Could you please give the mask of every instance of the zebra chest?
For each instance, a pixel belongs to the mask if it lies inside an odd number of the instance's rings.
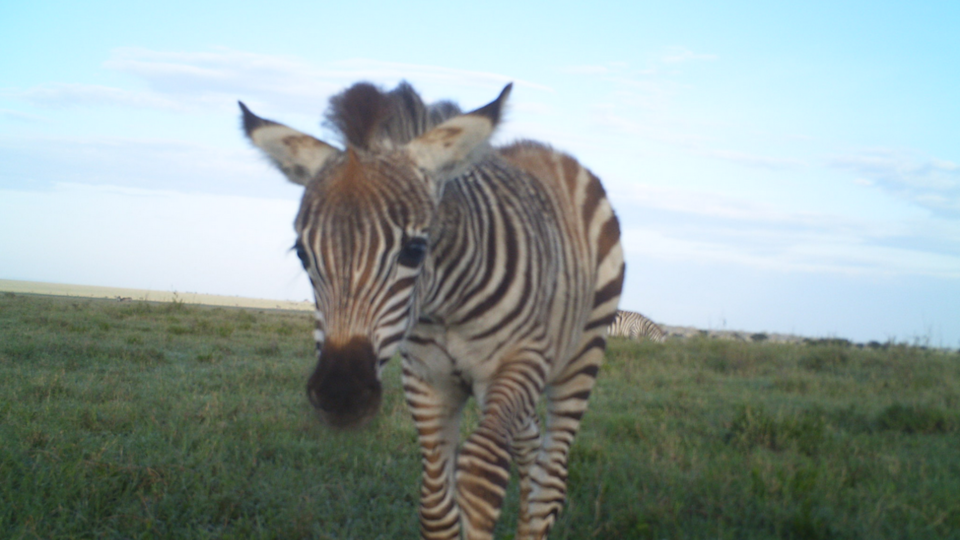
[[[498,359],[489,345],[470,341],[463,338],[457,333],[439,325],[418,324],[404,344],[402,350],[407,362],[408,367],[424,380],[429,381],[438,387],[446,387],[452,390],[457,389],[472,395],[486,387],[488,382],[492,379],[499,365]]]

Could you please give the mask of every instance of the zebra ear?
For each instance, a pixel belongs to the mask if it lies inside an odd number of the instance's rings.
[[[477,153],[484,147],[500,120],[503,107],[512,88],[512,82],[504,88],[497,99],[485,106],[466,114],[450,119],[407,144],[407,151],[415,163],[423,170],[442,179],[454,176],[470,164]]]
[[[238,102],[243,114],[243,128],[249,139],[269,157],[291,182],[305,186],[328,161],[339,153],[337,149],[309,135],[300,132],[281,124],[261,118],[252,113],[242,102]]]

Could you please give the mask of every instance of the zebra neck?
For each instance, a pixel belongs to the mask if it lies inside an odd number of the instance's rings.
[[[484,201],[477,194],[477,187],[469,185],[480,181],[476,168],[448,182],[438,209],[437,220],[431,233],[431,248],[418,283],[418,291],[415,309],[423,320],[444,323],[454,316],[453,310],[464,305],[465,293],[476,290],[485,280],[485,260],[483,248],[486,232],[490,229],[485,219],[486,212],[482,211]]]

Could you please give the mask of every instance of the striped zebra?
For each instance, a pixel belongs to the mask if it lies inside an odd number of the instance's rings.
[[[646,338],[658,343],[663,343],[666,338],[666,333],[655,323],[643,315],[637,312],[618,310],[614,319],[608,329],[608,336],[613,337],[624,337],[635,340]]]
[[[516,539],[544,539],[565,502],[568,456],[604,353],[606,329],[615,315],[624,275],[619,225],[599,180],[571,157],[529,140],[494,149],[488,145],[512,86],[506,86],[494,102],[464,115],[449,101],[427,106],[406,82],[387,93],[368,83],[359,83],[332,98],[325,120],[343,138],[344,151],[280,124],[257,117],[241,103],[244,132],[292,182],[306,186],[295,225],[296,251],[315,289],[317,365],[307,384],[307,396],[323,421],[340,428],[361,424],[376,412],[381,398],[381,374],[385,363],[399,350],[402,358],[402,386],[417,429],[423,467],[419,507],[420,536],[424,539],[490,539],[501,510],[512,459],[520,476],[521,499]],[[461,445],[459,438],[460,413],[471,395],[480,408],[480,424]],[[546,399],[543,425],[535,408],[542,395]]]

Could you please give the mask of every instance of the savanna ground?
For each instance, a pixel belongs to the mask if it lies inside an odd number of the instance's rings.
[[[385,373],[385,399],[379,417],[364,430],[336,434],[317,425],[304,396],[305,381],[314,363],[310,313],[304,313],[34,296],[0,293],[0,538],[248,538],[415,539],[419,462],[414,431],[402,400],[397,361]],[[837,344],[789,345],[693,339],[661,345],[614,340],[571,457],[569,501],[552,539],[960,538],[960,354],[900,345],[859,349]],[[516,484],[512,484],[497,538],[512,538],[516,514]]]

